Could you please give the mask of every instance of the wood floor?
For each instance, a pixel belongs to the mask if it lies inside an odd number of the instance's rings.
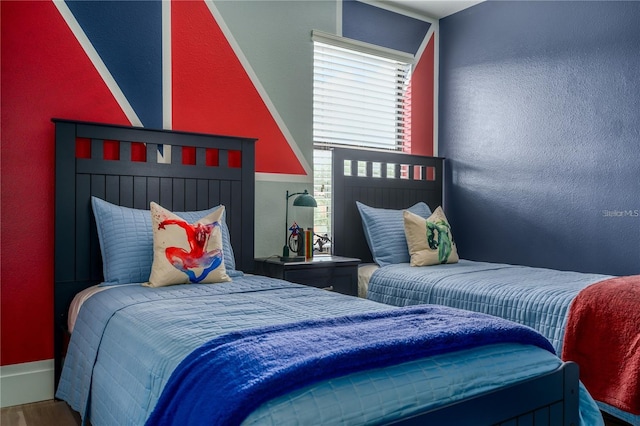
[[[0,426],[80,426],[81,422],[80,417],[77,413],[70,409],[66,402],[53,400],[17,406],[4,408],[0,412]],[[626,423],[610,417],[605,414],[605,422],[606,426],[630,426]]]
[[[79,414],[72,410],[64,401],[47,401],[10,407],[4,408],[0,411],[0,426],[78,426],[82,423]]]

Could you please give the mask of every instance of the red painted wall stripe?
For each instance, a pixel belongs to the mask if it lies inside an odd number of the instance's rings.
[[[423,155],[433,155],[434,149],[433,131],[434,127],[434,47],[435,33],[429,41],[412,75],[411,83],[412,87],[411,150],[412,154]]]
[[[53,358],[53,241],[54,197],[54,127],[50,120],[55,117],[126,124],[130,124],[52,2],[32,1],[4,2],[0,4],[1,10],[2,112],[1,129],[2,137],[1,198],[2,270],[1,329],[2,340],[0,356],[2,365],[7,365]]]

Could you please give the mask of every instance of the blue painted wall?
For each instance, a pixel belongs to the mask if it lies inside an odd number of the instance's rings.
[[[449,159],[446,180],[446,208],[461,255],[465,258],[611,274],[640,274],[640,46],[640,2],[498,2],[482,3],[441,20],[439,125],[441,154]]]
[[[67,5],[96,50],[136,112],[143,126],[155,128],[163,128],[162,71],[162,10],[160,2],[152,1],[105,2],[83,1],[67,1]]]
[[[342,35],[345,37],[404,52],[416,54],[422,43],[431,25],[427,22],[354,0],[343,0],[343,8]]]

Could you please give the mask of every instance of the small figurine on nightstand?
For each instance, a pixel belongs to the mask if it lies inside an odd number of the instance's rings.
[[[327,234],[323,234],[325,235],[316,235],[316,239],[315,243],[318,247],[318,252],[323,254],[323,250],[324,246],[330,244],[331,242]]]
[[[292,253],[296,253],[300,256],[300,249],[304,250],[304,244],[302,240],[304,237],[304,232],[303,228],[299,226],[295,221],[289,229],[291,232],[288,239],[288,246]],[[302,251],[302,255],[304,255],[304,251]]]

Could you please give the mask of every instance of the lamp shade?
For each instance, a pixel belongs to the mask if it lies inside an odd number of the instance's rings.
[[[299,195],[294,199],[293,204],[294,206],[313,207],[317,207],[317,203],[314,197],[306,190],[301,194]]]

